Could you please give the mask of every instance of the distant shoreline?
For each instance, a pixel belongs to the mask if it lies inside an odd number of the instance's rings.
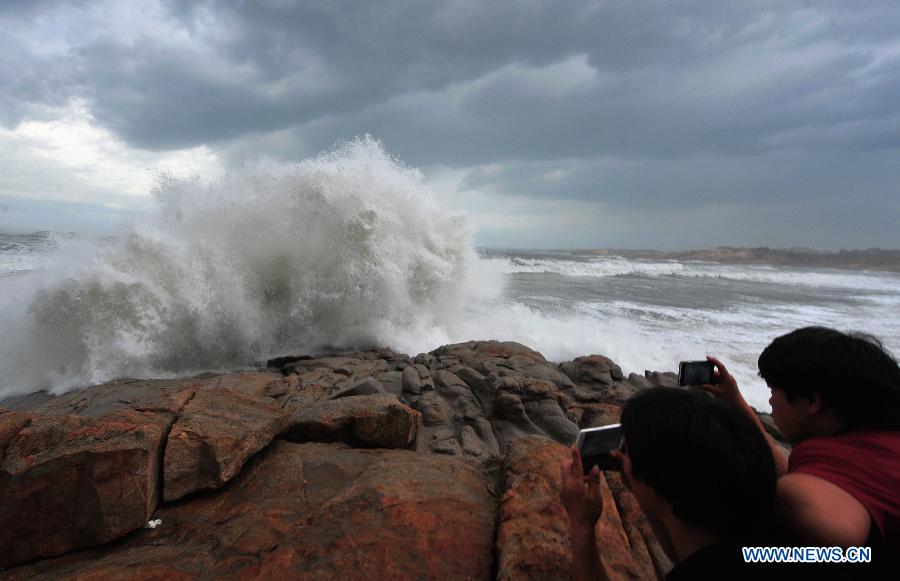
[[[677,260],[681,261],[690,260],[714,262],[728,264],[754,264],[801,267],[820,267],[859,270],[873,270],[900,273],[900,249],[876,249],[827,251],[805,248],[795,248],[785,249],[762,247],[753,248],[721,246],[709,249],[672,252],[651,250],[591,249],[586,252],[600,256],[616,256],[633,259]]]

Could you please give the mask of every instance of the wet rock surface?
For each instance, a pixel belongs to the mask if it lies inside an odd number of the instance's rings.
[[[289,423],[290,415],[269,398],[253,395],[229,387],[209,390],[199,389],[182,409],[168,436],[164,459],[164,500],[170,502],[197,491],[218,488],[237,474],[246,460],[269,444]]]
[[[0,564],[6,577],[149,578],[322,578],[370,576],[380,578],[567,579],[571,556],[564,513],[558,499],[559,467],[579,429],[617,422],[623,402],[643,388],[674,385],[675,374],[652,372],[628,375],[605,356],[591,355],[556,365],[528,347],[512,342],[470,341],[411,356],[384,349],[316,357],[301,354],[270,360],[266,369],[165,380],[122,380],[56,396],[40,393],[0,401]],[[614,579],[662,577],[669,566],[636,502],[615,473],[605,473],[603,527],[599,540],[605,568]],[[140,528],[150,518],[163,520],[154,530]]]
[[[253,578],[331,579],[386,578],[488,579],[491,575],[497,506],[479,466],[468,460],[390,450],[356,450],[340,444],[300,444],[278,441],[246,466],[239,476],[215,494],[165,506],[153,516],[163,521],[156,529],[135,531],[113,547],[95,549],[12,569],[6,572],[12,580],[40,576],[92,578],[150,577],[184,579]]]
[[[290,426],[282,433],[281,438],[297,442],[318,441],[322,442],[341,441],[358,447],[409,448],[415,443],[421,416],[389,393],[369,396],[349,396],[334,400],[320,401],[298,411],[290,420]]]
[[[95,418],[84,416],[44,416],[11,412],[0,414],[2,457],[0,470],[0,567],[30,559],[57,555],[87,546],[109,542],[143,525],[156,509],[159,497],[159,469],[166,433],[175,417],[168,414],[123,410]]]

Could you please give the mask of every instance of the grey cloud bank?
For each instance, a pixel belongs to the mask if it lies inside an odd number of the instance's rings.
[[[479,243],[523,247],[616,246],[683,248],[729,244],[837,247],[900,247],[900,156],[900,6],[895,1],[847,2],[419,2],[168,2],[132,6],[124,3],[6,2],[1,9],[0,125],[10,132],[33,120],[51,121],[60,109],[80,102],[95,126],[144,156],[202,147],[215,154],[225,170],[263,153],[293,160],[318,153],[342,139],[369,133],[383,140],[387,150],[432,176],[455,175],[442,192],[449,206],[468,209],[477,225]],[[0,195],[34,196],[41,188],[19,175],[14,188],[0,180]],[[8,151],[17,142],[0,140],[0,159],[19,159],[22,153]],[[81,200],[93,202],[91,187],[80,180]],[[493,219],[504,211],[516,219]]]

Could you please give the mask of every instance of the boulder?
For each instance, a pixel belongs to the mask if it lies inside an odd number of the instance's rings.
[[[561,388],[569,388],[575,385],[570,377],[550,365],[544,364],[533,364],[518,370],[526,377],[551,381]]]
[[[196,491],[218,488],[237,474],[247,459],[266,446],[288,425],[290,414],[282,410],[271,398],[250,395],[230,389],[197,390],[192,400],[183,408],[169,435],[164,458],[164,500],[169,502]]]
[[[595,403],[597,404],[586,405],[582,407],[582,413],[579,424],[581,429],[603,426],[620,422],[621,407],[613,404]]]
[[[78,416],[39,416],[11,412],[0,415],[0,440],[6,444],[0,465],[0,567],[40,557],[54,556],[87,546],[109,542],[143,525],[156,508],[159,497],[159,472],[165,435],[173,420],[171,414],[122,410],[97,418]]]
[[[384,387],[377,379],[370,377],[366,377],[352,383],[349,387],[341,389],[329,395],[329,399],[339,399],[345,397],[354,396],[371,395],[385,393]]]
[[[378,374],[375,378],[382,385],[384,392],[393,394],[399,398],[402,396],[402,370],[394,370]]]
[[[0,408],[0,466],[2,466],[6,451],[12,441],[22,429],[30,424],[33,418],[32,414],[19,413]]]
[[[653,387],[653,384],[644,376],[634,373],[630,373],[627,378],[627,382],[639,389],[644,389],[648,388]]]
[[[81,579],[133,577],[174,579],[258,578],[265,579],[491,579],[497,507],[490,491],[494,483],[475,464],[461,459],[402,451],[349,449],[339,444],[298,444],[278,441],[250,463],[238,477],[217,492],[163,508],[153,515],[163,523],[153,530],[141,530],[114,545],[15,568],[4,572],[8,579],[76,577]]]
[[[614,381],[621,381],[625,379],[620,367],[607,357],[600,355],[590,355],[577,358],[570,362],[564,362],[559,365],[560,370],[576,383],[590,386],[610,384]]]
[[[678,374],[671,372],[662,372],[645,370],[645,377],[653,387],[678,387]]]
[[[623,405],[641,389],[630,383],[622,381],[616,381],[606,385],[602,384],[590,386],[578,386],[572,390],[572,395],[576,401],[588,403],[604,403],[618,405]]]
[[[433,426],[441,426],[447,424],[450,420],[452,415],[448,405],[442,397],[436,392],[432,391],[426,393],[415,401],[415,409],[421,413],[423,420],[424,426],[428,427]]]
[[[295,442],[318,441],[339,441],[362,447],[410,448],[416,440],[421,422],[421,414],[403,404],[393,395],[381,394],[368,396],[354,396],[320,402],[297,411],[290,421],[290,426],[280,437]]]
[[[408,366],[403,369],[401,379],[402,391],[408,393],[416,395],[422,394],[422,380],[417,369],[413,366]]]

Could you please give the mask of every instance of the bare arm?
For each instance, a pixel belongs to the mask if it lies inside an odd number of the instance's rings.
[[[595,527],[602,513],[602,496],[600,492],[600,473],[596,465],[586,479],[583,474],[581,457],[578,449],[573,447],[571,460],[561,466],[561,484],[560,497],[569,519],[569,528],[573,552],[572,569],[572,581],[608,580],[605,570],[602,566],[597,546]]]
[[[595,532],[593,528],[580,530],[569,526],[573,552],[572,568],[571,572],[573,581],[589,581],[600,580],[604,581],[608,579],[605,570],[602,566],[597,548]]]
[[[788,460],[785,454],[765,428],[753,409],[746,401],[742,395],[735,379],[727,370],[721,361],[713,357],[706,358],[716,366],[714,384],[707,384],[702,387],[722,400],[727,401],[735,405],[745,413],[757,427],[764,436],[772,454],[775,466],[776,476],[780,477],[787,474]]]
[[[865,507],[851,495],[836,485],[826,480],[811,475],[800,473],[791,473],[778,480],[776,502],[779,519],[789,534],[801,542],[808,543],[812,546],[864,546],[868,540],[871,524],[871,518]]]

